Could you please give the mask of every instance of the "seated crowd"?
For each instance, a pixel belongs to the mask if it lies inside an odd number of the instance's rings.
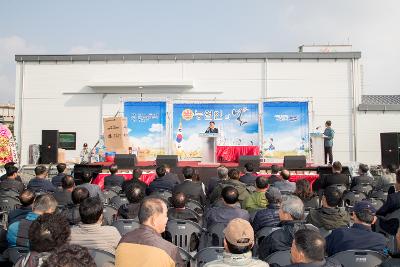
[[[340,252],[350,250],[370,250],[388,255],[388,236],[395,236],[400,246],[400,221],[389,216],[400,209],[400,170],[395,171],[392,166],[383,178],[374,179],[369,173],[368,165],[360,164],[358,176],[352,178],[342,172],[341,162],[333,162],[332,174],[322,176],[312,184],[306,179],[291,181],[290,172],[275,165],[271,167],[272,175],[258,175],[251,163],[246,164],[244,174],[234,168],[229,170],[223,166],[217,168],[217,177],[205,179],[207,186],[202,182],[195,168],[185,166],[182,170],[183,182],[165,166],[157,166],[155,179],[148,185],[140,180],[143,171],[135,167],[130,180],[118,175],[118,166],[112,165],[109,169],[111,174],[104,179],[104,192],[98,185],[91,183],[94,178],[89,171],[82,174],[82,183],[76,186],[74,178],[66,173],[66,164],[57,165],[58,174],[51,179],[47,178],[48,172],[45,166],[40,165],[35,168],[35,175],[25,187],[18,175],[18,169],[11,163],[6,169],[6,176],[0,180],[0,199],[2,190],[15,190],[19,206],[7,212],[8,219],[3,228],[7,250],[3,251],[3,256],[11,261],[13,247],[25,248],[29,253],[15,260],[15,266],[96,266],[93,251],[101,251],[115,258],[115,266],[186,266],[186,255],[194,251],[185,252],[167,238],[168,223],[174,220],[190,222],[200,228],[194,253],[211,245],[208,239],[214,226],[222,225],[220,244],[224,249],[223,257],[207,262],[205,266],[269,266],[269,259],[277,252],[290,252],[290,266],[341,266],[332,256]],[[347,193],[356,192],[361,184],[368,184],[379,191],[393,183],[392,191],[378,208],[369,199],[361,200],[350,206],[342,201]],[[136,226],[125,233],[113,223],[123,220]],[[398,257],[394,251],[386,264],[395,264]],[[109,190],[115,192],[113,198],[106,194]],[[338,185],[342,185],[347,189],[342,191]],[[270,266],[281,266],[275,263]],[[113,212],[110,216],[109,207]]]

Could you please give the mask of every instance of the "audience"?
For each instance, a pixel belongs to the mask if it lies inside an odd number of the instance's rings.
[[[282,179],[279,175],[279,171],[280,169],[277,165],[273,164],[271,167],[271,176],[269,178],[269,183],[272,184],[276,182],[281,180]]]
[[[400,189],[400,168],[396,173],[396,180],[395,189],[396,187],[395,193],[389,194],[388,194],[386,202],[382,205],[376,213],[376,215],[380,216],[379,219],[379,224],[381,228],[387,232],[392,235],[395,235],[399,226],[399,222],[398,219],[394,219],[397,221],[390,220],[386,220],[381,217],[384,217],[400,209],[400,191],[397,189]]]
[[[76,245],[72,245],[67,244],[56,248],[48,257],[43,263],[41,267],[97,267],[87,248]]]
[[[374,187],[375,190],[387,190],[389,186],[395,183],[396,183],[396,165],[391,163],[385,171],[383,175],[378,177],[376,183]]]
[[[18,198],[19,198],[21,205],[17,208],[9,212],[8,217],[8,225],[12,225],[11,224],[24,218],[30,212],[32,212],[32,205],[35,199],[35,194],[32,190],[26,189],[25,190],[21,192]]]
[[[177,183],[181,183],[180,179],[179,179],[177,174],[171,172],[171,168],[167,164],[163,164],[164,169],[165,167],[166,175],[165,173],[166,178],[173,180]]]
[[[315,191],[319,189],[324,189],[329,186],[334,185],[343,184],[341,185],[349,186],[349,176],[346,174],[342,173],[342,165],[339,161],[335,161],[332,165],[332,174],[326,175],[321,175],[319,179],[314,183]]]
[[[58,213],[53,214],[42,214],[37,220],[33,221],[29,229],[30,251],[27,255],[19,259],[14,266],[18,267],[29,266],[42,266],[42,264],[50,255],[53,250],[67,243],[67,241],[70,235],[70,228],[67,219],[62,215]]]
[[[5,180],[6,178],[7,180],[7,169],[12,166],[14,166],[17,164],[14,162],[7,162],[9,163],[5,163],[4,166],[3,166],[6,171],[6,173],[0,177],[0,182]],[[18,175],[17,174],[16,180],[22,182],[22,180],[20,176]]]
[[[352,177],[351,188],[352,189],[358,185],[365,184],[373,185],[374,181],[372,177],[368,175],[369,168],[368,165],[364,164],[360,164],[359,167],[359,171],[358,169],[359,176]]]
[[[90,197],[99,197],[102,202],[104,202],[105,199],[103,194],[99,185],[90,183],[92,182],[92,175],[91,173],[87,171],[83,171],[82,176],[82,182],[84,182],[76,187],[82,187],[86,188],[89,192]]]
[[[254,232],[249,222],[239,218],[237,218],[230,221],[224,231],[224,248],[225,252],[223,258],[212,261],[204,265],[204,267],[215,267],[246,266],[259,267],[266,266],[270,266],[265,262],[252,258],[252,254],[251,250],[254,244]]]
[[[11,224],[8,228],[7,235],[7,239],[9,247],[19,246],[22,247],[29,247],[29,238],[28,234],[30,225],[31,226],[32,222],[36,220],[39,216],[47,213],[49,214],[54,213],[57,207],[57,203],[53,196],[49,194],[44,194],[36,197],[33,204],[32,208],[32,212],[30,212],[23,218]]]
[[[281,191],[290,192],[294,192],[296,189],[296,185],[294,182],[290,182],[289,180],[290,176],[290,172],[288,170],[284,169],[282,169],[280,173],[280,175],[282,178],[282,179],[273,183],[272,185],[277,188]]]
[[[110,174],[104,178],[104,187],[105,189],[109,189],[113,187],[118,187],[122,188],[122,185],[125,180],[126,179],[122,176],[117,175],[118,170],[118,166],[116,164],[112,164],[109,168]]]
[[[199,215],[197,215],[195,211],[186,208],[186,205],[185,207],[187,201],[186,194],[182,192],[174,192],[172,197],[170,201],[173,207],[168,209],[168,218],[171,219],[191,220],[197,223],[199,222]]]
[[[268,178],[261,176],[256,178],[255,182],[256,188],[255,192],[251,193],[244,201],[243,206],[249,213],[251,213],[264,208],[267,206],[268,202],[265,196],[265,193],[269,187]]]
[[[284,199],[279,210],[279,214],[280,222],[278,225],[280,229],[276,230],[269,235],[263,239],[259,247],[259,258],[264,260],[271,254],[277,251],[290,250],[293,239],[293,233],[300,229],[304,229],[307,228],[302,219],[304,216],[304,206],[302,200],[295,196],[287,195]]]
[[[27,186],[28,189],[30,189],[36,193],[39,192],[48,192],[52,193],[56,191],[57,189],[49,180],[45,180],[48,174],[47,168],[43,165],[38,165],[34,170],[36,177],[32,178],[29,182]]]
[[[81,220],[79,212],[79,207],[81,202],[86,199],[90,197],[89,192],[86,188],[82,187],[77,187],[72,191],[71,196],[72,204],[67,205],[65,211],[64,209],[63,213],[66,217],[71,225],[75,225],[81,222]]]
[[[145,196],[145,189],[141,186],[138,184],[133,184],[127,188],[126,192],[126,196],[129,202],[129,203],[124,204],[119,207],[117,216],[120,218],[125,219],[133,219],[137,218],[138,215],[141,202]]]
[[[301,179],[296,181],[296,190],[294,191],[294,195],[298,196],[303,202],[305,209],[314,209],[319,208],[319,198],[314,193],[311,189],[311,186],[309,181],[305,179]]]
[[[72,204],[71,194],[75,187],[75,183],[73,177],[69,175],[64,175],[61,180],[62,191],[57,191],[53,193],[53,195],[57,201],[59,206],[64,206],[70,204]]]
[[[311,209],[306,219],[307,222],[310,223],[319,228],[323,228],[327,231],[342,227],[348,227],[350,223],[350,216],[345,210],[338,207],[342,200],[342,194],[339,189],[334,186],[328,186],[324,191],[322,198],[322,207],[317,209]]]
[[[241,176],[239,180],[243,183],[249,186],[254,186],[254,184],[256,180],[257,176],[255,172],[254,174],[254,165],[251,163],[249,162],[244,165],[246,171],[244,175],[242,176]]]
[[[253,227],[255,232],[265,227],[272,227],[277,226],[280,222],[279,215],[279,211],[282,200],[281,192],[276,188],[271,186],[265,193],[266,198],[268,202],[267,208],[257,211],[253,220]]]
[[[62,178],[66,176],[65,172],[66,168],[66,164],[64,163],[60,163],[56,166],[58,173],[58,174],[51,179],[52,184],[56,187],[61,187],[62,185]]]
[[[225,166],[221,166],[217,168],[217,177],[211,177],[208,182],[208,185],[207,196],[210,196],[213,191],[218,183],[220,183],[225,180],[228,180],[228,170]]]
[[[184,192],[186,195],[188,199],[190,199],[198,201],[201,205],[205,205],[206,201],[205,188],[203,183],[197,179],[196,173],[194,168],[188,166],[183,168],[182,172],[185,179],[181,184],[176,185],[173,189],[173,193],[178,192]]]
[[[156,178],[152,181],[147,189],[147,195],[149,195],[156,191],[165,190],[172,191],[175,186],[179,184],[179,182],[172,175],[168,175],[164,166],[160,166],[156,168]]]
[[[248,189],[247,189],[245,184],[239,181],[240,177],[240,172],[236,169],[230,169],[228,172],[229,179],[227,180],[223,180],[218,184],[215,187],[215,188],[210,196],[210,203],[213,204],[220,200],[221,196],[221,192],[224,187],[229,186],[233,186],[238,191],[239,195],[239,200],[240,204],[250,195]]]
[[[342,251],[354,249],[367,250],[372,250],[382,252],[382,254],[386,246],[386,239],[382,234],[373,232],[372,233],[371,226],[376,221],[375,212],[375,208],[367,201],[360,201],[354,205],[351,217],[354,223],[350,228],[340,228],[333,230],[331,234],[326,237],[327,249],[326,249],[328,256],[330,256]]]
[[[294,233],[294,239],[291,248],[291,260],[292,264],[286,267],[315,267],[319,266],[332,267],[341,267],[342,265],[332,259],[325,259],[325,245],[326,247],[325,239],[317,232],[313,230],[305,229],[301,229]]]
[[[17,180],[18,174],[18,168],[14,166],[8,166],[6,170],[6,179],[0,182],[0,189],[10,189],[18,193],[21,193],[24,189],[25,187],[23,183]]]
[[[132,172],[132,179],[128,180],[125,180],[122,184],[122,191],[126,193],[129,188],[130,187],[134,185],[138,185],[142,187],[142,191],[145,193],[146,192],[147,184],[140,180],[140,178],[143,172],[142,171],[140,168],[134,168]]]
[[[139,216],[140,227],[124,235],[119,244],[116,253],[116,266],[128,266],[132,267],[147,266],[176,266],[183,267],[184,265],[178,249],[175,245],[163,239],[160,234],[164,232],[168,220],[167,213],[167,207],[164,201],[157,198],[150,197],[144,199],[140,208]]]
[[[89,197],[81,202],[79,209],[80,218],[82,223],[72,227],[71,230],[71,235],[70,244],[77,244],[88,248],[103,250],[115,255],[115,250],[121,238],[120,234],[116,228],[112,226],[102,226],[103,216],[103,205],[98,197]]]
[[[219,223],[227,224],[231,220],[235,218],[241,218],[248,221],[250,220],[250,216],[248,212],[238,207],[237,202],[238,202],[239,194],[237,189],[231,186],[227,186],[222,189],[221,195],[223,200],[222,206],[212,207],[206,212],[204,216],[204,220],[206,224],[206,228],[209,228],[211,225]]]

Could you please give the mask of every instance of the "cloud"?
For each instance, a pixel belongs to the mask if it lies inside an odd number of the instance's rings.
[[[116,54],[131,53],[133,52],[125,49],[116,49],[108,48],[106,44],[102,42],[95,42],[88,46],[86,45],[76,45],[70,48],[69,52],[67,53],[74,54]]]
[[[156,132],[163,132],[163,125],[161,124],[152,124],[150,128],[149,127],[149,131],[153,133]]]

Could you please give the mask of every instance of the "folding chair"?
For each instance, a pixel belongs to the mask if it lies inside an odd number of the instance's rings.
[[[110,266],[111,263],[113,267],[115,263],[115,256],[109,252],[97,249],[88,249],[90,254],[94,260],[97,267],[106,267]]]
[[[343,267],[372,267],[379,266],[387,257],[379,252],[367,250],[346,250],[348,251],[343,251],[336,254],[330,257],[330,259],[334,259],[338,261]]]
[[[192,221],[188,220],[169,220],[166,227],[165,234],[167,240],[171,237],[171,242],[177,246],[180,247],[189,252],[191,252],[197,249],[199,245],[200,236],[205,231],[198,224]]]
[[[284,251],[278,251],[268,256],[265,261],[271,265],[272,264],[278,264],[281,266],[291,265],[291,255],[290,250],[286,250]]]
[[[0,196],[0,211],[5,211],[9,212],[15,209],[17,205],[20,205],[20,202],[18,198],[4,195],[2,196]]]
[[[224,238],[224,234],[223,232],[227,224],[223,223],[212,224],[207,230],[206,237],[207,248],[209,246],[214,246],[223,247],[224,243],[223,244]]]
[[[112,225],[112,224],[114,221],[118,212],[118,209],[115,207],[111,205],[106,204],[103,208],[103,225]]]
[[[118,219],[112,223],[112,226],[116,227],[119,232],[121,235],[122,236],[129,232],[134,230],[140,227],[140,224],[138,220],[136,219]]]
[[[207,247],[205,248],[200,250],[194,257],[195,266],[201,267],[205,264],[214,260],[222,259],[224,250],[224,247]]]

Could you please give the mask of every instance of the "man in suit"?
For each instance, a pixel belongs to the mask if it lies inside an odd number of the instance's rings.
[[[209,126],[205,132],[206,133],[218,133],[218,128],[215,127],[215,123],[214,121],[210,121],[209,124]]]
[[[195,175],[195,171],[194,168],[188,166],[183,168],[182,172],[185,179],[182,183],[175,186],[173,190],[173,193],[182,192],[184,192],[189,199],[192,199],[197,201],[203,205],[205,205],[206,197],[202,182],[196,181],[193,180],[193,179]]]
[[[272,184],[276,182],[281,180],[282,179],[279,175],[278,172],[279,174],[279,167],[277,165],[273,164],[271,167],[271,177],[270,175],[268,182],[269,180],[269,184]]]
[[[62,185],[61,182],[62,178],[66,176],[65,172],[66,168],[66,164],[64,163],[60,163],[56,165],[58,173],[58,174],[52,178],[51,182],[52,182],[54,186],[59,188],[63,186]]]
[[[148,195],[156,191],[162,190],[166,190],[171,191],[173,190],[175,186],[179,184],[179,182],[175,180],[172,176],[168,176],[166,175],[167,173],[165,167],[162,165],[156,168],[156,173],[157,177],[150,184],[146,190],[146,194]]]
[[[244,166],[246,170],[246,173],[240,177],[239,181],[248,185],[254,186],[257,178],[257,176],[254,172],[254,165],[251,163],[249,162],[244,165]]]
[[[388,194],[387,200],[386,201],[380,208],[376,213],[376,215],[384,217],[399,209],[400,209],[400,191],[398,191],[400,188],[400,168],[396,173],[396,177],[395,192],[391,194]],[[398,225],[399,227],[399,222],[397,219],[391,220],[386,220],[383,218],[378,217],[379,219],[379,224],[381,228],[387,232],[392,235],[395,235],[397,231]]]
[[[361,163],[359,166],[359,171],[358,169],[359,176],[353,177],[351,184],[351,188],[352,188],[358,185],[364,184],[368,184],[373,185],[373,178],[369,176],[368,175],[369,168],[368,165],[364,164]]]
[[[332,146],[333,148],[333,140],[335,132],[331,127],[331,122],[329,119],[327,122],[326,120],[325,127],[326,127],[323,134],[324,140],[324,146],[325,164],[327,164],[328,162],[328,158],[329,156],[329,164],[331,165],[333,161]]]
[[[119,176],[115,174],[118,172],[118,166],[115,164],[114,164],[109,167],[110,175],[105,177],[104,180],[104,186],[106,189],[109,188],[117,186],[122,188],[122,185],[125,180],[126,179],[122,176]]]
[[[53,192],[57,191],[57,189],[50,181],[46,179],[48,175],[48,171],[46,167],[43,165],[38,165],[34,170],[36,177],[30,180],[27,186],[28,189],[30,189],[36,193],[37,192],[49,192],[53,193]]]
[[[321,177],[316,181],[315,185],[315,189],[324,189],[329,186],[331,185],[342,184],[348,186],[349,184],[349,176],[341,173],[342,171],[342,165],[339,161],[335,161],[332,166],[332,174],[325,175],[321,175]]]
[[[61,179],[62,191],[57,191],[53,193],[54,198],[55,198],[60,206],[65,206],[69,204],[72,204],[72,201],[71,194],[75,187],[74,178],[68,174]]]

